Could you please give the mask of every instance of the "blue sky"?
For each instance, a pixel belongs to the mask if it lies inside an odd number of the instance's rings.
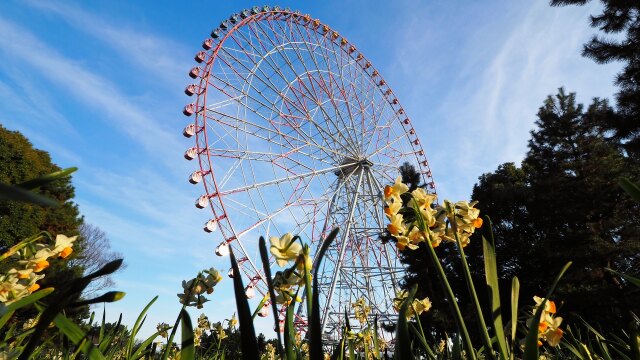
[[[192,81],[186,76],[203,39],[228,15],[255,4],[245,1],[125,1],[91,2],[12,0],[0,2],[0,124],[23,133],[39,148],[48,151],[60,167],[79,166],[74,178],[76,200],[86,221],[106,231],[114,248],[124,254],[128,268],[116,276],[117,289],[128,292],[124,300],[107,306],[108,316],[114,320],[121,311],[129,324],[154,294],[161,297],[151,309],[143,333],[150,334],[158,321],[173,323],[179,309],[176,295],[181,281],[194,276],[200,269],[213,266],[226,272],[229,260],[212,254],[217,242],[201,230],[209,214],[192,206],[202,189],[185,181],[196,165],[183,160],[183,151],[193,144],[180,133],[189,120],[180,114],[188,100],[181,90]],[[561,86],[577,93],[580,102],[588,102],[593,97],[610,97],[615,91],[612,83],[619,64],[598,65],[580,56],[581,45],[595,32],[588,26],[588,14],[597,11],[597,3],[589,7],[550,8],[546,1],[380,1],[283,1],[279,3],[320,19],[349,39],[379,70],[402,103],[414,125],[429,160],[441,198],[467,199],[478,176],[508,161],[522,160],[536,113],[544,98]],[[230,281],[224,281],[203,310],[212,319],[222,320],[235,312]],[[261,322],[260,327],[265,332],[270,326]]]

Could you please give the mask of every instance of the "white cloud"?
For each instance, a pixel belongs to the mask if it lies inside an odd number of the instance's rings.
[[[588,14],[597,11],[595,7],[550,8],[546,2],[535,2],[525,7],[501,3],[491,5],[500,7],[506,15],[493,17],[494,22],[482,24],[475,23],[456,29],[459,24],[454,21],[451,25],[417,14],[408,22],[412,25],[397,36],[406,40],[397,42],[408,49],[399,51],[396,62],[403,71],[396,77],[412,78],[410,91],[401,87],[400,92],[409,94],[409,101],[403,100],[405,107],[414,120],[418,134],[422,138],[438,187],[438,192],[448,197],[463,198],[469,196],[473,184],[481,173],[492,171],[503,162],[518,162],[526,155],[529,132],[533,128],[538,109],[547,95],[555,93],[558,87],[565,86],[568,91],[576,91],[580,101],[587,102],[594,96],[609,97],[615,90],[611,83],[619,64],[599,65],[580,56],[582,45],[595,31],[588,26]],[[447,36],[468,39],[458,43],[436,43],[429,47],[415,46],[407,39],[421,32],[443,34],[450,30],[463,34],[452,33]],[[424,67],[437,69],[437,74],[425,70],[413,71]],[[441,72],[447,73],[449,77],[443,78]],[[438,25],[445,28],[434,30]]]
[[[173,132],[167,130],[157,118],[157,115],[139,108],[109,80],[88,70],[81,63],[67,58],[48,46],[37,38],[26,29],[10,21],[0,17],[0,50],[30,66],[40,72],[42,76],[53,82],[70,94],[90,107],[98,114],[103,115],[121,131],[128,135],[133,141],[138,143],[150,154],[170,169],[175,168],[173,159],[180,153],[183,147]],[[88,122],[95,118],[95,114],[88,114]],[[38,55],[34,56],[33,48],[38,48]]]
[[[126,24],[115,24],[113,19],[105,20],[94,14],[77,7],[58,2],[35,0],[29,0],[25,2],[37,9],[53,14],[80,30],[87,33],[104,42],[117,51],[122,57],[138,66],[143,71],[153,73],[155,77],[161,79],[175,90],[181,88],[187,79],[186,74],[191,65],[190,63],[177,61],[176,59],[189,59],[190,55],[187,48],[174,41],[147,33],[131,27]],[[181,53],[185,56],[175,56]]]

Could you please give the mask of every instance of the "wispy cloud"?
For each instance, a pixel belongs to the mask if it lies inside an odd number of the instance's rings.
[[[412,84],[419,84],[404,92],[411,94],[408,104],[403,100],[425,145],[441,194],[458,198],[467,197],[478,176],[485,172],[493,171],[501,163],[510,161],[519,162],[526,154],[529,131],[533,129],[537,111],[546,96],[555,92],[558,87],[564,86],[570,91],[577,91],[580,100],[587,101],[593,96],[609,97],[614,90],[610,83],[618,65],[602,66],[580,57],[581,46],[592,33],[586,20],[592,8],[553,9],[543,2],[535,2],[526,7],[501,4],[508,16],[497,16],[494,23],[464,25],[462,33],[469,33],[472,26],[478,28],[472,40],[427,47],[413,46],[409,41],[400,41],[408,50],[400,51],[396,59],[403,77],[412,76]],[[419,33],[442,33],[454,28],[435,20],[415,15],[409,21],[411,25],[400,36],[405,39]],[[436,69],[436,74],[431,70],[412,71],[424,67]],[[445,79],[440,76],[440,71],[450,74]],[[444,30],[431,28],[444,25]],[[449,38],[458,36],[452,33]]]
[[[104,114],[109,121],[139,144],[150,154],[170,168],[174,168],[173,160],[183,147],[173,132],[167,130],[162,123],[156,120],[156,115],[139,108],[109,80],[88,70],[81,63],[67,58],[45,44],[26,29],[0,16],[0,51],[32,67],[45,77],[94,110],[98,114]],[[38,55],[34,56],[33,48],[39,49]]]
[[[186,81],[186,74],[191,64],[187,62],[181,62],[176,59],[190,59],[188,48],[175,41],[133,28],[126,24],[118,24],[112,19],[107,20],[94,13],[88,12],[77,6],[72,6],[64,3],[38,0],[29,0],[25,2],[34,8],[52,14],[68,23],[74,27],[96,38],[111,47],[126,60],[134,64],[143,71],[151,73],[157,78],[161,79],[172,88],[180,88]],[[176,56],[181,53],[185,56]]]

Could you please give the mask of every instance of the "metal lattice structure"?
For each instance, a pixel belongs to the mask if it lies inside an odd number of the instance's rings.
[[[398,167],[407,161],[417,168],[434,193],[435,187],[426,157],[410,121],[393,92],[370,62],[345,38],[318,20],[287,9],[256,7],[233,15],[212,32],[194,59],[200,64],[188,73],[196,82],[186,88],[185,93],[196,100],[184,108],[184,114],[196,120],[185,128],[184,135],[195,138],[195,146],[187,150],[185,158],[198,161],[199,169],[190,176],[191,183],[203,183],[205,193],[195,202],[198,208],[211,208],[213,216],[203,227],[221,240],[216,253],[225,254],[230,246],[238,258],[248,296],[268,293],[256,244],[259,236],[279,236],[287,232],[297,234],[316,251],[322,239],[336,226],[342,229],[329,249],[319,271],[321,313],[326,340],[336,339],[344,322],[344,310],[359,298],[364,297],[380,321],[394,321],[393,298],[403,271],[393,244],[383,244],[378,238],[386,223],[381,189],[398,176]],[[302,308],[297,313],[297,325],[304,325],[305,315]]]

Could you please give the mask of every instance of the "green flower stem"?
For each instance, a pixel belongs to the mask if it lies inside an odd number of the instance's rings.
[[[421,324],[420,317],[417,313],[415,307],[412,302],[411,306],[416,318],[416,319],[420,332],[421,339],[420,339],[423,344],[425,348],[425,350],[431,359],[435,359],[435,353],[434,355],[426,340],[426,337],[423,328]]]
[[[425,238],[428,239],[428,251],[441,279],[441,283],[449,299],[457,320],[459,331],[461,331],[471,360],[476,360],[476,354],[474,349],[465,323],[456,300],[456,298],[446,276],[439,259],[432,244],[433,240],[431,231],[429,231],[416,202],[414,200],[414,209],[420,230]]]
[[[480,331],[486,349],[491,358],[495,360],[495,355],[492,348],[490,336],[489,336],[482,311],[472,279],[469,266],[468,265],[461,241],[459,238],[456,227],[452,227],[463,266],[463,272],[467,283],[467,287],[474,301],[478,318]]]
[[[179,314],[175,322],[171,332],[167,340],[167,345],[161,359],[166,360],[168,359],[170,350],[179,324],[182,319],[182,312],[186,309],[188,301],[188,297],[185,297],[185,300],[182,306]],[[199,272],[191,286],[187,295],[190,296],[195,288],[198,284],[201,273]]]
[[[308,245],[304,245],[303,250],[303,260],[302,258],[304,270],[305,288],[305,292],[307,311],[308,316],[312,313],[313,299],[311,269],[307,268],[307,264],[306,257],[309,256],[310,251]]]
[[[436,266],[439,275],[441,279],[441,282],[454,310],[459,329],[462,333],[465,344],[471,360],[476,360],[476,354],[474,349],[462,315],[456,300],[455,296],[440,262],[431,243],[432,238],[430,233],[428,233],[429,243],[427,247],[431,259]]]

